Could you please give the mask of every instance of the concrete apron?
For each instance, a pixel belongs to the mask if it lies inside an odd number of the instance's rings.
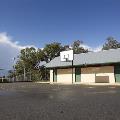
[[[50,84],[49,80],[48,82],[44,82],[38,81],[39,82],[34,82],[37,83],[46,84]]]
[[[70,84],[58,83],[51,83],[49,84],[60,85],[88,85],[101,86],[120,86],[120,83],[75,83],[71,84],[70,82]]]
[[[44,84],[48,84],[61,85],[88,85],[101,86],[109,86],[113,85],[116,86],[120,86],[120,83],[79,83],[81,82],[71,84],[70,82],[70,84],[58,83],[52,83],[48,81],[49,82],[34,82],[37,83]]]
[[[88,85],[101,86],[120,86],[120,83],[81,83],[81,85]]]

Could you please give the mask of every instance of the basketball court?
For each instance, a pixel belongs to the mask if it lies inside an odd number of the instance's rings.
[[[25,83],[1,83],[0,86],[0,120],[81,120],[79,119],[86,120],[118,120],[120,117],[120,86],[107,86],[77,85],[53,85],[47,84]]]

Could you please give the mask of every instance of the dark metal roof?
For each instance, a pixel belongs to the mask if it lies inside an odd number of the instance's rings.
[[[97,52],[91,52],[78,54],[74,54],[74,56],[73,65],[76,66],[81,65],[79,66],[88,65],[92,65],[101,64],[116,63],[120,63],[120,47],[119,49],[115,49],[105,50]],[[47,68],[62,67],[67,67],[72,65],[72,63],[70,62],[61,62],[60,60],[60,56],[55,58],[45,65]]]

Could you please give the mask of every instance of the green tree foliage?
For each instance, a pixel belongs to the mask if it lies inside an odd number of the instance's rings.
[[[83,44],[83,42],[79,40],[77,40],[73,42],[72,47],[72,48],[74,52],[74,54],[87,53],[88,51],[89,50],[82,47],[81,48],[81,44]]]
[[[27,75],[27,73],[30,73],[31,74],[32,80],[34,80],[33,78],[37,79],[36,80],[44,78],[44,76],[43,76],[45,71],[44,68],[37,70],[39,69],[35,68],[36,64],[40,61],[46,60],[45,59],[45,55],[43,51],[44,50],[38,49],[36,49],[32,47],[30,48],[26,48],[21,50],[18,61],[16,62],[15,69],[15,73],[12,73],[11,71],[10,76],[14,76],[23,75],[24,73],[24,68]],[[16,75],[13,75],[14,74]],[[40,76],[42,77],[39,77]]]
[[[46,45],[43,50],[44,52],[46,61],[49,62],[50,61],[57,56],[61,55],[60,54],[60,52],[62,49],[61,43],[54,42],[50,44],[46,44]]]
[[[26,72],[29,72],[35,69],[35,65],[36,65],[38,61],[43,60],[44,60],[44,55],[42,50],[40,49],[36,50],[36,49],[32,47],[30,48],[22,49],[20,53],[19,59],[18,60],[15,66],[16,74],[23,74],[23,70],[25,67]]]
[[[13,78],[15,76],[15,72],[13,70],[9,70],[8,72],[8,76],[9,78]]]
[[[43,50],[39,49],[36,51],[37,60],[38,62],[41,61],[45,61],[45,54]]]
[[[108,37],[107,40],[103,46],[102,50],[104,50],[115,49],[120,48],[120,42],[119,42],[115,39],[112,37]]]
[[[22,75],[23,71],[24,66],[26,70],[26,72],[32,71],[31,70],[35,68],[33,67],[37,64],[36,63],[37,60],[36,49],[32,47],[30,48],[22,49],[20,53],[19,60],[17,62],[15,66],[16,71],[19,75],[20,72]]]

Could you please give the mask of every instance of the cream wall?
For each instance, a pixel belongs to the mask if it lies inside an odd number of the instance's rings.
[[[53,83],[53,70],[50,70],[50,83]]]
[[[57,83],[71,84],[72,84],[72,68],[68,68],[70,69],[57,69]],[[73,69],[73,83],[75,80],[75,69]]]
[[[86,83],[95,83],[95,76],[108,76],[109,78],[109,82],[111,83],[115,83],[114,71],[114,67],[112,66],[102,66],[100,67],[91,67],[81,68],[81,82]]]
[[[95,74],[81,74],[81,82],[84,83],[95,83]]]

